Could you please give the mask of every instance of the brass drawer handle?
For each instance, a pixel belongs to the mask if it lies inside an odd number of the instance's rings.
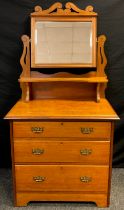
[[[80,179],[81,182],[88,183],[92,181],[92,177],[85,176],[81,176]]]
[[[88,127],[84,128],[81,128],[81,133],[86,134],[90,134],[94,131],[93,128],[89,128]]]
[[[41,182],[45,181],[45,177],[41,176],[35,176],[37,177],[33,177],[33,180],[36,182]]]
[[[44,149],[43,149],[35,148],[37,149],[32,149],[32,154],[35,155],[40,155],[44,153]]]
[[[43,127],[32,127],[31,130],[33,133],[43,133],[44,129]]]
[[[85,156],[92,154],[92,149],[81,149],[80,152],[81,155],[87,155]]]

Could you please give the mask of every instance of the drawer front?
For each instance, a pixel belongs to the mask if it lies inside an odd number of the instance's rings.
[[[106,193],[108,189],[108,179],[109,167],[105,166],[90,166],[68,165],[41,165],[17,165],[15,166],[16,184],[16,189],[18,192],[21,191],[53,191],[75,191],[98,192],[102,192]]]
[[[91,163],[92,164],[108,164],[109,162],[109,158],[110,142],[108,141],[79,141],[74,142],[74,141],[46,141],[37,141],[39,140],[33,141],[25,141],[27,140],[18,141],[18,137],[14,142],[14,158],[16,163],[31,162],[35,163],[38,162],[67,162],[71,162],[87,164]]]
[[[37,137],[35,138],[42,137],[69,137],[96,138],[110,138],[111,130],[111,123],[109,122],[14,122],[13,125],[13,136],[16,137]]]

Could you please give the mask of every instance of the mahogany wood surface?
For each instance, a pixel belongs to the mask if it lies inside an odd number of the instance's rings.
[[[73,193],[69,192],[56,192],[58,193],[51,192],[53,193],[47,192],[48,193],[42,192],[44,193],[40,192],[17,192],[16,197],[15,207],[16,206],[27,206],[28,202],[31,201],[50,201],[73,201],[80,202],[85,201],[83,202],[88,202],[92,201],[96,203],[98,207],[103,207],[101,208],[108,207],[107,198],[107,194],[97,193],[90,193],[84,192],[86,193],[80,192]]]
[[[20,138],[21,137],[17,138],[13,137],[13,142],[16,141],[27,141],[31,142],[32,141],[41,141],[39,142],[46,141],[44,142],[50,141],[48,142],[53,141],[58,141],[56,142],[61,141],[65,141],[63,142],[68,141],[72,141],[70,142],[77,141],[82,141],[80,142],[86,141],[84,142],[89,141],[93,141],[91,142],[98,141],[102,141],[107,142],[105,141],[110,141],[110,138],[107,138],[103,139],[102,137],[96,138],[88,138],[87,136],[83,138],[81,137],[76,138],[74,137],[47,137],[43,138],[45,137],[36,138],[32,137],[34,138],[30,137],[30,138],[28,137],[24,137]]]
[[[29,78],[30,74],[30,40],[28,36],[27,35],[23,35],[22,38],[23,43],[24,47],[23,46],[23,51],[22,55],[20,59],[20,63],[23,69],[21,76],[26,76],[27,77],[28,76]]]
[[[99,77],[85,78],[81,78],[77,77],[73,78],[65,78],[67,77],[63,78],[45,78],[39,77],[41,78],[31,77],[26,77],[24,78],[20,78],[19,81],[22,82],[63,82],[61,81],[66,82],[81,82],[96,83],[104,83],[108,81],[106,78],[107,77]]]
[[[71,163],[78,164],[80,163],[85,165],[89,164],[100,165],[104,164],[109,164],[109,159],[110,141],[93,141],[95,142],[85,140],[83,141],[79,141],[78,138],[73,141],[69,141],[69,137],[67,141],[63,141],[63,137],[60,142],[59,140],[58,142],[56,138],[52,140],[52,141],[48,139],[48,141],[42,140],[42,137],[39,141],[34,139],[31,141],[26,139],[19,138],[15,138],[14,141],[15,163],[21,164],[25,163],[29,164],[30,163],[37,163],[41,164],[45,163],[49,163],[49,164],[58,162],[61,163]]]
[[[46,15],[50,16],[50,15],[54,16],[58,15],[62,16],[60,15],[72,15],[77,16],[79,15],[88,16],[94,17],[92,16],[97,16],[97,13],[93,11],[93,7],[90,5],[89,5],[83,10],[77,7],[74,3],[68,2],[65,4],[65,9],[63,9],[63,7],[62,3],[58,2],[55,3],[49,8],[45,10],[43,10],[40,6],[36,6],[35,8],[35,12],[31,13],[31,16],[33,16],[37,17]],[[56,11],[58,12],[53,12]],[[72,12],[73,11],[75,12]]]
[[[79,138],[77,137],[86,138],[100,138],[102,135],[102,138],[110,138],[110,135],[111,123],[107,122],[34,122],[30,121],[32,122],[26,121],[28,122],[14,122],[13,125],[13,136],[16,137],[32,137],[36,138],[43,137],[72,137]],[[42,130],[38,132],[33,131],[34,128],[38,128]],[[85,133],[85,129],[91,129],[91,132],[87,133],[87,130]]]
[[[99,77],[96,76],[96,72],[91,71],[91,72],[84,74],[77,75],[69,73],[63,72],[56,73],[52,74],[45,74],[35,71],[31,71],[31,73],[30,77],[23,77],[22,75],[19,81],[22,87],[22,99],[28,101],[33,99],[52,98],[61,98],[68,99],[72,98],[84,100],[88,99],[87,100],[92,98],[93,100],[98,98],[97,95],[99,95],[99,102],[101,97],[104,98],[104,89],[101,89],[101,85],[103,85],[108,81],[106,76],[102,77],[103,76]]]
[[[30,87],[31,85],[30,98],[30,102],[31,100],[50,99],[56,99],[73,100],[82,100],[80,101],[87,100],[92,100],[96,101],[96,83],[84,83],[66,82],[48,82],[44,83],[29,83]]]
[[[104,35],[102,35],[98,37],[98,46],[97,61],[97,76],[101,76],[102,77],[106,76],[105,72],[104,71],[107,64],[107,60],[104,50],[104,44],[106,40],[106,36]]]
[[[45,100],[34,100],[30,101],[27,103],[23,101],[18,101],[8,113],[5,117],[5,119],[31,119],[35,120],[38,119],[43,120],[47,120],[51,119],[55,120],[59,119],[60,120],[88,120],[118,120],[119,118],[115,112],[112,108],[110,104],[106,99],[101,99],[101,100],[98,104],[94,101],[88,100],[90,101],[72,100],[53,100],[47,99]]]
[[[19,80],[22,91],[22,97],[8,113],[4,118],[10,120],[11,147],[13,176],[14,202],[15,206],[26,206],[28,202],[33,201],[86,201],[95,202],[98,207],[109,207],[110,193],[112,164],[113,136],[114,131],[113,126],[114,121],[119,119],[109,102],[105,99],[105,90],[108,80],[104,71],[107,61],[104,51],[104,45],[106,38],[104,35],[99,36],[97,41],[96,36],[97,27],[96,22],[97,13],[93,12],[93,7],[89,6],[82,10],[72,3],[68,2],[63,10],[62,4],[58,2],[45,10],[38,6],[35,7],[35,12],[31,14],[31,39],[27,36],[22,37],[24,47],[22,55],[20,60],[23,70]],[[91,72],[86,74],[79,75],[62,72],[47,75],[42,73],[31,71],[30,66],[30,53],[31,55],[31,63],[33,67],[75,67],[82,67],[82,64],[54,64],[49,66],[48,64],[40,65],[35,65],[35,54],[34,35],[35,23],[37,20],[66,21],[89,21],[93,22],[93,47],[92,51],[93,57],[93,61],[91,65],[83,64],[83,67],[90,67]],[[91,67],[97,67],[94,73]]]
[[[113,151],[113,146],[114,132],[114,122],[112,122],[111,131],[111,137],[110,146],[109,161],[109,174],[108,187],[108,191],[107,196],[108,194],[107,199],[107,206],[111,205],[110,204],[110,198],[111,188],[111,184],[112,170],[112,165]]]
[[[108,187],[107,182],[108,184],[108,173],[109,167],[107,166],[94,166],[90,165],[86,166],[82,165],[15,165],[16,183],[16,188],[17,192],[26,191],[31,191],[29,192],[36,191],[36,192],[43,191],[49,191],[54,192],[61,191],[66,191],[70,192],[74,191],[81,192],[79,191],[86,192],[98,192],[107,193]],[[82,177],[87,177],[91,179],[89,182],[83,182],[79,179]],[[34,177],[40,177],[38,176],[44,177],[44,181],[36,181],[35,182]]]
[[[12,119],[12,124],[11,128],[12,138],[11,144],[13,156],[13,168],[15,204],[17,206],[25,206],[30,201],[36,201],[41,200],[50,201],[54,200],[59,201],[91,201],[96,202],[97,205],[101,207],[105,207],[109,205],[110,194],[111,170],[112,158],[111,160],[112,138],[112,121],[119,119],[106,99],[102,99],[99,104],[93,101],[67,100],[54,100],[34,100],[27,103],[22,101],[19,101],[8,114],[5,119]],[[89,177],[93,177],[93,182],[83,183],[83,189],[79,179],[80,176]],[[49,178],[47,182],[35,182],[31,177],[38,177],[41,176]],[[82,156],[80,153],[81,149],[92,150],[92,153],[86,156]],[[39,157],[31,152],[35,150],[39,149],[44,150],[43,154]],[[81,132],[81,128],[86,128],[91,129],[90,133],[85,133]],[[32,127],[35,128],[44,128],[35,133],[35,129],[32,132]],[[68,177],[69,181],[65,181]],[[39,187],[39,183],[43,188]],[[66,114],[63,115],[63,110]],[[80,196],[77,198],[78,193]],[[28,197],[26,199],[24,195]]]

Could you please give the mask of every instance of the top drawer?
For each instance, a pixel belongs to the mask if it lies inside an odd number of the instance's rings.
[[[111,123],[109,122],[49,122],[31,121],[27,122],[20,121],[22,122],[14,122],[13,125],[13,136],[16,137],[37,137],[35,138],[42,137],[73,137],[92,138],[110,138],[111,130]]]

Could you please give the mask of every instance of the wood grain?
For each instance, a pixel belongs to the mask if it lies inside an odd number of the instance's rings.
[[[38,77],[40,78],[32,77],[23,77],[25,78],[21,78],[20,77],[19,82],[42,82],[40,83],[45,82],[80,82],[95,83],[99,83],[97,82],[102,83],[108,82],[107,78],[105,77],[100,77],[84,78],[78,78],[80,77],[76,78],[78,77],[73,78],[69,78],[65,77],[66,78],[59,78],[61,77],[57,78],[56,77],[52,78],[46,78]]]
[[[30,101],[27,103],[20,100],[15,105],[11,110],[5,117],[5,119],[25,119],[32,120],[30,119],[37,120],[35,119],[46,120],[52,119],[55,120],[98,120],[118,120],[119,118],[109,103],[106,99],[100,99],[102,100],[98,103],[94,102],[96,101],[91,101],[71,100],[55,100],[45,99],[43,100],[34,100]]]
[[[99,138],[102,136],[103,140],[105,138],[110,138],[110,135],[111,123],[107,122],[63,122],[35,122],[31,121],[33,122],[14,122],[13,125],[13,136],[16,137],[32,137],[36,138],[45,137],[72,137],[79,138],[77,137],[86,138]],[[33,127],[34,128],[39,128],[42,130],[38,132],[32,131]],[[91,128],[91,131],[87,131],[87,129],[90,130]],[[86,132],[85,130],[86,128]]]
[[[37,83],[30,83],[32,87],[31,90],[31,100],[49,99],[63,99],[68,101],[69,100],[83,100],[87,101],[88,100],[96,100],[96,84],[94,83],[82,83],[76,82],[78,83],[72,82],[53,82],[39,83],[35,82]]]
[[[106,38],[104,35],[100,36],[96,45],[97,23],[97,13],[94,12],[92,6],[87,6],[84,10],[80,9],[71,2],[66,2],[64,9],[60,2],[57,2],[44,11],[40,6],[35,6],[35,11],[31,15],[31,39],[24,35],[22,39],[24,46],[22,56],[20,60],[23,70],[19,80],[22,91],[22,100],[18,101],[5,117],[5,119],[9,119],[11,123],[11,146],[12,160],[14,199],[15,206],[26,206],[29,201],[91,201],[96,203],[100,207],[105,207],[109,206],[110,194],[112,159],[113,135],[113,121],[118,120],[119,118],[109,103],[105,98],[105,90],[108,80],[104,71],[107,61],[104,50],[104,45]],[[45,63],[41,65],[35,63],[35,26],[37,21],[83,22],[90,21],[92,24],[92,63],[69,63],[49,64]],[[64,72],[49,75],[31,71],[30,66],[30,56],[31,58],[31,66],[39,68],[63,68],[68,67],[85,68],[89,67],[90,73],[78,75]],[[31,42],[31,56],[30,53],[30,40]],[[92,66],[97,69],[93,72]]]
[[[26,138],[22,140],[19,139],[21,138],[18,138],[14,139],[14,151],[15,163],[41,163],[39,164],[48,163],[73,163],[78,164],[80,163],[85,165],[88,164],[95,164],[93,165],[99,164],[101,165],[106,164],[104,165],[109,164],[109,160],[110,142],[108,141],[93,141],[95,142],[89,141],[78,141],[78,137],[76,141],[66,141],[62,141],[62,138],[61,141],[56,141],[56,137],[54,141],[50,141],[36,140],[32,141],[26,140]],[[38,150],[42,151],[44,152],[40,154],[34,153],[32,152]],[[85,152],[89,151],[89,154]]]
[[[15,204],[15,206],[27,206],[28,202],[33,201],[47,201],[45,202],[52,201],[62,201],[83,202],[81,201],[88,202],[92,202],[96,203],[98,207],[102,207],[103,208],[108,207],[107,200],[107,194],[95,193],[94,194],[88,193],[84,192],[86,193],[81,192],[81,193],[78,192],[74,193],[62,192],[60,193],[56,192],[58,193],[51,192],[53,193],[47,192],[48,193],[44,192],[17,192],[16,199],[17,197],[17,200]]]
[[[29,192],[37,191],[35,192],[44,191],[50,191],[52,192],[61,191],[76,192],[74,191],[87,192],[98,192],[107,193],[108,187],[107,182],[108,184],[108,173],[109,167],[107,166],[95,166],[67,165],[15,165],[16,181],[16,188],[18,192],[25,191],[31,191]],[[79,178],[83,176],[89,177],[92,179],[89,183],[81,182]],[[42,176],[46,179],[42,182],[36,182],[33,177],[37,177],[38,176]]]
[[[22,70],[21,76],[28,77],[30,77],[30,40],[29,36],[25,35],[24,34],[21,38],[23,43],[23,51],[22,55],[20,59],[20,63],[22,67],[23,71]]]
[[[90,16],[97,16],[97,12],[96,14],[93,10],[93,6],[89,5],[83,10],[77,7],[74,3],[68,2],[65,4],[65,9],[63,9],[63,7],[62,3],[58,2],[55,3],[47,9],[45,10],[42,9],[42,7],[38,6],[35,7],[35,12],[31,13],[31,16],[36,16],[36,17],[47,15],[72,15],[79,16],[77,15]]]
[[[101,76],[102,77],[106,76],[105,72],[105,68],[107,64],[107,60],[104,50],[104,45],[106,40],[106,36],[104,35],[102,35],[98,37],[98,50],[97,57],[98,55],[97,60],[97,76]]]

